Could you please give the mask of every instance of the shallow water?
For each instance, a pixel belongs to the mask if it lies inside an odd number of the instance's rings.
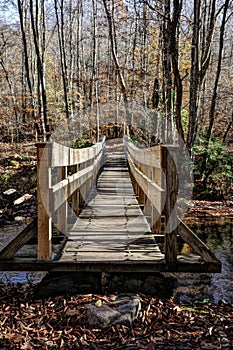
[[[223,219],[210,218],[195,218],[188,222],[190,227],[215,254],[222,263],[222,273],[214,274],[195,274],[187,273],[173,274],[171,275],[177,279],[177,285],[174,294],[175,301],[202,301],[200,302],[207,301],[218,303],[219,300],[224,299],[225,301],[233,304],[233,218]],[[44,275],[44,273],[36,272],[0,272],[0,281],[15,283],[19,282],[24,283],[38,283]],[[7,226],[9,227],[0,230],[0,249],[15,235],[19,227]]]
[[[0,281],[6,283],[38,283],[43,277],[45,273],[43,272],[33,272],[5,271],[0,271]],[[0,227],[0,250],[10,242],[23,228],[27,223],[26,221],[24,225],[17,224]],[[21,249],[23,250],[27,249],[27,246],[24,247]]]
[[[208,300],[215,303],[222,299],[233,304],[233,218],[224,219],[220,218],[209,217],[207,218],[202,218],[189,221],[189,226],[215,254],[222,264],[222,272],[215,274],[191,274],[186,273],[180,274],[174,274],[178,284],[175,293],[175,300],[180,301],[203,301]]]

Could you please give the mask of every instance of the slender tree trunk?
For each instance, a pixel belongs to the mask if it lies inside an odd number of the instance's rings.
[[[214,85],[210,108],[209,113],[209,123],[208,128],[206,134],[206,142],[208,146],[210,140],[214,123],[215,117],[215,111],[217,96],[217,92],[219,80],[221,72],[222,64],[222,58],[224,42],[225,27],[226,23],[227,13],[229,5],[230,0],[226,0],[225,3],[223,11],[222,20],[220,30],[219,48],[218,57],[217,68]]]
[[[233,112],[232,110],[231,118],[229,122],[228,123],[227,128],[223,137],[223,142],[225,143],[230,130],[231,130],[233,123]]]
[[[67,84],[67,66],[65,50],[64,26],[64,0],[61,0],[60,11],[60,18],[59,20],[58,4],[58,0],[54,0],[56,18],[58,33],[58,37],[60,56],[60,61],[62,74],[63,90],[64,94],[65,110],[66,118],[69,119],[69,105],[68,101]]]
[[[121,69],[117,54],[117,49],[116,51],[117,46],[116,39],[116,34],[114,28],[114,19],[107,5],[107,0],[103,0],[103,2],[107,18],[108,24],[110,41],[111,45],[111,49],[113,58],[116,68],[123,97],[125,107],[127,123],[129,125],[131,125],[131,116],[129,111],[129,107],[128,94],[126,86],[124,79],[123,73]]]
[[[7,70],[4,62],[2,57],[2,53],[0,51],[0,66],[2,67],[4,74],[5,79],[9,89],[10,95],[11,100],[13,108],[15,120],[16,138],[17,143],[19,141],[18,138],[19,124],[18,109],[16,100],[14,91],[13,90],[12,83],[10,80],[9,74]],[[14,140],[14,137],[13,138]]]
[[[43,108],[43,121],[45,129],[46,137],[48,140],[49,136],[49,127],[47,113],[47,103],[46,90],[44,80],[44,70],[43,53],[41,54],[39,46],[39,36],[38,27],[34,14],[33,0],[30,0],[30,6],[31,20],[33,35],[35,49],[37,61],[38,73],[38,83],[41,89],[42,102]],[[38,12],[38,1],[36,1],[36,12]],[[45,30],[45,28],[42,29]],[[37,15],[39,18],[38,14]]]
[[[96,116],[96,140],[98,143],[99,139],[99,124],[100,124],[99,120],[99,116],[98,95],[98,91],[97,72],[97,68],[98,70],[97,63],[98,47],[97,34],[98,30],[97,23],[97,2],[96,0],[92,0],[93,14],[93,55],[92,80],[92,86],[93,94],[95,97],[95,103],[96,107],[95,109],[96,113],[95,118]],[[92,102],[93,104],[93,100],[92,98]]]
[[[24,60],[25,71],[30,98],[29,109],[30,107],[30,113],[32,117],[33,120],[35,120],[35,122],[36,136],[39,132],[39,128],[37,120],[36,122],[35,110],[35,106],[33,92],[33,86],[30,75],[29,57],[28,52],[29,52],[27,39],[25,30],[24,11],[23,5],[23,1],[18,0],[17,3],[20,23],[20,27],[22,36],[23,48],[23,62]]]
[[[191,59],[191,63],[190,86],[190,90],[189,113],[189,123],[187,141],[187,146],[190,151],[194,142],[196,137],[197,127],[197,112],[198,92],[200,79],[199,68],[199,52],[200,18],[200,4],[201,6],[200,0],[196,0],[194,3],[194,10],[193,31],[192,40]]]
[[[179,25],[180,17],[182,6],[182,0],[173,0],[173,17],[170,26],[170,49],[172,60],[172,65],[174,77],[175,93],[176,91],[175,116],[176,128],[182,140],[184,140],[184,134],[181,116],[182,105],[183,91],[183,85],[182,80],[179,69],[179,54],[178,50],[179,32]]]

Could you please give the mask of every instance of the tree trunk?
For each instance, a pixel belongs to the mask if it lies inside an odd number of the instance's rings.
[[[41,93],[43,109],[43,121],[45,129],[46,136],[44,137],[49,140],[49,128],[47,112],[47,103],[46,90],[44,80],[44,60],[43,62],[44,57],[43,52],[44,48],[42,48],[42,53],[40,52],[39,41],[39,35],[38,26],[36,21],[37,19],[34,15],[33,0],[30,0],[30,5],[31,21],[33,34],[34,44],[36,54],[38,71],[38,85],[40,89],[41,87]],[[36,2],[36,13],[38,10],[38,0]],[[45,29],[43,26],[42,30],[45,31]],[[43,8],[44,7],[44,3],[42,3]],[[45,24],[45,22],[42,23]]]
[[[210,140],[214,123],[215,117],[215,111],[217,95],[217,92],[219,80],[222,66],[222,58],[224,42],[225,27],[227,14],[228,9],[230,0],[226,0],[225,3],[223,12],[221,25],[220,30],[219,49],[218,56],[218,60],[216,73],[213,91],[209,113],[209,123],[208,128],[206,134],[206,142],[208,146]]]
[[[126,120],[128,125],[131,125],[131,116],[129,111],[129,107],[128,94],[126,86],[123,75],[122,69],[121,69],[117,54],[116,47],[117,49],[116,35],[114,27],[114,19],[107,5],[107,1],[103,0],[105,11],[107,17],[111,47],[112,54],[113,58],[116,68],[118,76],[121,89],[121,94],[122,92],[125,107],[126,115]]]
[[[54,0],[56,18],[58,33],[58,37],[60,56],[60,60],[62,75],[63,88],[64,96],[65,110],[66,118],[69,119],[69,106],[68,102],[67,83],[67,66],[65,50],[64,28],[64,0],[61,0],[60,10],[60,14],[61,18],[59,20],[58,4],[58,0]]]
[[[196,0],[198,1],[194,1],[194,10],[193,31],[192,38],[191,61],[190,87],[189,111],[189,121],[187,141],[187,146],[190,152],[196,137],[197,127],[197,112],[198,92],[200,79],[199,68],[199,43],[200,21],[200,0]]]

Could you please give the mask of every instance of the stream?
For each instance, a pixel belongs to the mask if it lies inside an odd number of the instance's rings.
[[[177,279],[176,288],[174,291],[174,300],[177,302],[192,302],[196,301],[201,302],[210,302],[217,303],[221,300],[224,300],[228,303],[233,304],[233,218],[203,217],[205,218],[195,218],[188,221],[188,225],[215,254],[222,263],[222,273],[212,274],[179,273],[171,275]],[[0,281],[7,283],[26,283],[31,282],[35,283],[39,282],[44,275],[44,273],[35,272],[31,273],[23,272],[0,272]],[[3,243],[7,243],[15,234],[16,227],[5,227],[4,229],[0,228],[0,250]]]
[[[204,273],[202,274],[188,273],[172,274],[177,280],[177,287],[175,291],[174,298],[175,301],[188,302],[188,301],[192,302],[196,301],[203,302],[207,301],[217,303],[221,300],[223,300],[229,303],[233,304],[233,218],[219,218],[208,216],[210,217],[197,218],[188,220],[188,225],[211,250],[222,263],[222,273],[208,274]]]

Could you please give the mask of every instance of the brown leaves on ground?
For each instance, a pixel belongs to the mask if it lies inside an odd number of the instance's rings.
[[[33,143],[27,144],[15,144],[1,143],[0,141],[0,151],[1,155],[0,164],[0,226],[11,224],[15,221],[17,217],[22,219],[36,216],[36,148]],[[10,189],[15,189],[17,196],[5,196],[3,192]],[[24,203],[18,203],[14,200],[26,195]]]
[[[141,295],[142,303],[142,310],[131,328],[123,324],[114,325],[105,330],[93,327],[88,324],[86,310],[86,305],[91,304],[99,305],[97,300],[101,300],[101,304],[111,304],[117,296],[84,295],[62,296],[41,300],[34,300],[34,287],[22,285],[7,286],[2,284],[0,298],[1,302],[0,313],[0,349],[90,349],[94,350],[101,349],[143,350],[166,349],[193,349],[232,349],[233,343],[233,307],[224,303],[220,305],[200,304],[193,307],[186,305],[177,305],[171,300],[163,301],[159,299]]]
[[[186,214],[186,220],[194,221],[196,217],[199,220],[207,218],[211,218],[213,220],[225,219],[227,218],[231,219],[233,216],[233,202],[232,200],[222,201],[216,201],[196,200],[192,200],[190,203],[190,208],[189,208],[187,213]]]

